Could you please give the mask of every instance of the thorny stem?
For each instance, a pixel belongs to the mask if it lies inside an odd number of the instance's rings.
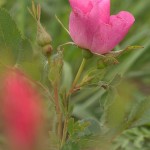
[[[58,85],[57,81],[54,85],[54,99],[56,110],[58,124],[57,133],[60,140],[61,140],[60,145],[60,149],[62,148],[65,143],[67,136],[67,129],[68,125],[69,115],[66,115],[65,119],[64,120],[64,127],[62,124],[62,119],[63,121],[62,117],[63,117],[60,106],[59,99]],[[74,80],[71,88],[68,93],[66,97],[66,99],[69,98],[69,97],[73,92],[81,75],[81,74],[83,71],[84,67],[86,63],[86,59],[84,57],[83,59],[80,66],[78,71]],[[48,63],[50,63],[50,61],[48,58]]]
[[[55,107],[57,118],[57,131],[56,132],[58,136],[60,141],[61,141],[62,135],[62,118],[63,116],[61,110],[59,99],[59,88],[58,90],[59,85],[57,81],[55,81],[55,83],[53,85],[54,92],[54,96],[53,100],[54,100]],[[51,58],[49,57],[47,57],[48,64],[50,65],[51,62]]]
[[[74,80],[71,88],[68,93],[66,97],[66,99],[72,94],[75,88],[80,77],[82,72],[83,72],[84,67],[86,63],[86,59],[84,57],[83,59],[80,66],[78,71]],[[67,114],[64,121],[63,133],[61,143],[61,149],[65,143],[67,136],[67,129],[68,125],[69,115]]]
[[[60,140],[61,140],[62,128],[62,114],[59,101],[59,88],[58,90],[59,84],[58,83],[60,82],[56,81],[55,81],[53,85],[54,92],[54,96],[53,100],[54,100],[55,107],[57,118],[57,124],[58,122],[57,131],[56,132]],[[47,62],[49,65],[50,67],[51,62],[51,58],[49,57],[47,57]]]

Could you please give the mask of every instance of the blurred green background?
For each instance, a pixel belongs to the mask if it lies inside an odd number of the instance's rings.
[[[130,45],[139,45],[144,46],[144,48],[124,55],[119,59],[120,63],[119,65],[109,67],[105,72],[104,76],[102,70],[101,80],[107,82],[111,81],[115,75],[120,74],[123,76],[123,80],[119,86],[119,92],[122,93],[122,101],[118,100],[112,107],[111,112],[109,117],[113,118],[117,118],[115,122],[119,121],[119,116],[123,112],[117,108],[125,109],[124,107],[129,100],[133,106],[137,103],[144,97],[150,97],[150,0],[111,0],[111,9],[112,15],[122,10],[130,11],[134,15],[136,19],[135,23],[126,37],[116,48],[116,50],[122,49]],[[57,15],[67,29],[68,27],[69,15],[71,10],[69,5],[68,0],[36,0],[36,2],[41,4],[42,8],[42,14],[41,21],[43,25],[51,35],[53,39],[52,44],[55,50],[59,45],[67,42],[72,41],[68,35],[55,18],[55,15]],[[104,89],[95,88],[91,89],[86,88],[82,90],[82,92],[78,93],[74,96],[72,101],[75,106],[73,113],[76,118],[84,118],[91,117],[92,119],[99,120],[102,116],[103,107],[101,107],[102,99],[104,99],[106,93]],[[138,126],[141,124],[142,126],[131,129],[125,132],[119,137],[115,140],[114,145],[115,150],[150,150],[150,112],[149,112],[146,119],[132,126]],[[26,7],[31,7],[31,0],[0,0],[0,7],[6,8],[11,14],[19,28],[22,34],[27,37],[34,43],[36,35],[36,25],[33,19],[29,13]],[[65,46],[65,72],[66,78],[64,78],[64,84],[70,84],[78,68],[82,58],[81,52],[82,51],[73,46]],[[95,61],[89,60],[86,66],[86,70],[96,65],[96,58]],[[114,121],[111,126],[115,125]],[[139,99],[135,102],[134,99]]]

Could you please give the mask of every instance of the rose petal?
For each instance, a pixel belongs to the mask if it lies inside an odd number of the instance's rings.
[[[99,53],[103,54],[108,52],[112,50],[124,37],[127,33],[134,22],[135,20],[133,16],[128,12],[122,11],[116,15],[112,15],[110,18],[110,20],[109,24],[104,24],[102,21],[99,25],[99,27],[94,35],[94,36],[91,48],[90,48],[93,53]]]
[[[91,18],[95,18],[98,22],[98,20],[101,20],[107,23],[109,19],[110,15],[110,0],[69,0],[71,6],[74,12],[74,13],[79,14],[87,14],[88,12],[88,16]]]
[[[82,0],[84,1],[76,0],[70,0],[71,5],[73,9],[73,10],[70,16],[69,29],[72,40],[79,46],[83,48],[88,49],[92,52],[94,53],[98,53],[103,54],[108,52],[112,50],[124,37],[125,36],[132,25],[134,21],[134,17],[130,13],[123,11],[116,15],[114,15],[110,16],[110,0],[86,0],[88,1]]]
[[[73,11],[70,16],[69,28],[70,34],[74,42],[78,45],[83,48],[88,49],[91,47],[92,42],[95,32],[99,26],[99,22],[103,21],[107,23],[108,21],[109,23],[109,19],[110,11],[109,13],[110,5],[110,0],[92,0],[94,1],[87,0],[86,2],[84,1],[74,0],[70,0],[70,3],[73,9]],[[94,6],[93,7],[93,8],[89,10],[88,7],[89,9],[90,4]],[[87,13],[89,14],[85,14],[86,10],[90,11]],[[92,4],[91,3],[92,1]],[[88,9],[85,9],[86,8]]]
[[[71,6],[74,12],[77,13],[81,12],[85,14],[89,12],[91,11],[89,10],[91,10],[93,6],[90,0],[69,0]]]

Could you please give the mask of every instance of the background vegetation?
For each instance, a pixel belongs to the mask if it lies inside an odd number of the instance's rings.
[[[102,70],[100,74],[100,80],[107,84],[111,82],[115,75],[121,75],[121,82],[118,86],[118,81],[114,84],[109,86],[114,86],[121,94],[121,98],[114,102],[113,97],[114,93],[110,90],[106,90],[100,87],[101,83],[97,88],[86,87],[81,90],[83,91],[78,93],[72,98],[72,103],[75,107],[73,113],[74,117],[78,119],[90,119],[94,125],[89,129],[96,133],[100,128],[99,124],[102,124],[103,110],[106,101],[108,103],[112,106],[108,114],[108,122],[114,129],[122,119],[123,110],[128,109],[127,113],[132,112],[130,118],[136,111],[142,119],[138,120],[137,115],[130,128],[115,140],[113,147],[114,150],[150,150],[150,143],[149,145],[150,138],[150,98],[149,100],[150,92],[150,18],[150,0],[124,0],[126,1],[118,0],[111,0],[112,7],[111,11],[113,15],[119,11],[124,10],[132,12],[136,19],[136,22],[125,39],[116,48],[116,50],[122,49],[130,45],[140,45],[145,47],[142,49],[133,51],[133,52],[125,54],[119,59],[119,64],[108,68],[107,70]],[[68,29],[68,24],[69,14],[71,10],[69,5],[68,0],[36,0],[36,2],[40,3],[42,7],[42,13],[41,22],[52,36],[53,40],[52,44],[55,50],[57,46],[72,40],[60,25],[55,18],[55,13]],[[6,8],[11,14],[23,36],[27,37],[33,43],[35,42],[36,32],[36,24],[26,8],[31,6],[31,0],[0,0],[0,7]],[[65,46],[65,65],[64,70],[65,74],[63,82],[64,85],[69,86],[78,68],[82,58],[81,51],[73,46]],[[95,61],[89,60],[85,70],[94,67],[96,63],[96,58]],[[39,79],[34,69],[33,78]],[[25,57],[30,57],[30,52],[27,51]],[[27,42],[23,42],[23,46],[24,48]],[[26,69],[30,65],[23,65]],[[9,23],[5,25],[9,28]],[[30,66],[30,75],[32,70]],[[113,105],[109,102],[113,102]],[[95,128],[96,124],[98,128]],[[6,53],[2,51],[1,53]]]

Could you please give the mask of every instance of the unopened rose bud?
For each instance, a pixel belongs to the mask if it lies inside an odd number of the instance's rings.
[[[37,32],[37,42],[39,45],[39,46],[43,47],[51,43],[52,39],[50,35],[49,35],[39,21],[37,24],[37,29],[38,27]]]
[[[49,44],[47,45],[46,45],[41,49],[43,49],[43,53],[47,56],[51,55],[53,49],[51,45]]]
[[[38,45],[42,48],[43,54],[48,57],[49,57],[51,53],[53,48],[52,48],[51,44],[52,38],[51,37],[46,31],[39,21],[37,23],[37,41]]]

